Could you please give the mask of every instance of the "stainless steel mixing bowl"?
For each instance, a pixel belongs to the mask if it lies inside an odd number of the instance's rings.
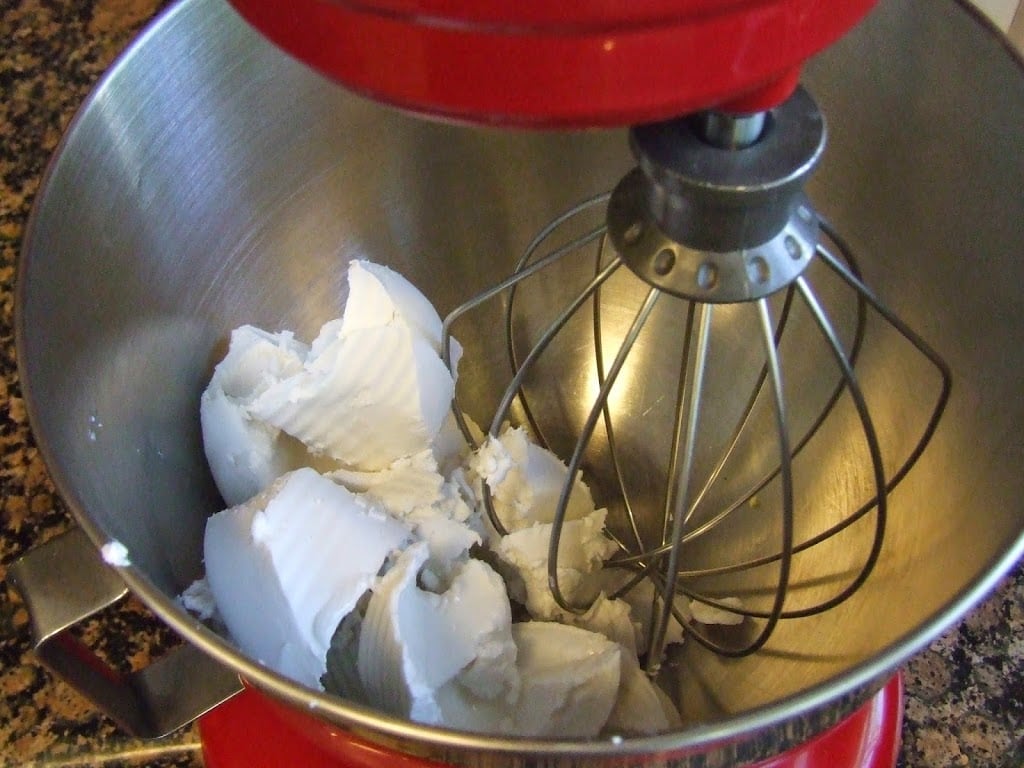
[[[301,688],[271,673],[180,611],[173,597],[202,572],[201,547],[205,519],[220,507],[199,443],[198,398],[232,328],[245,322],[310,335],[344,306],[344,264],[355,256],[386,262],[407,276],[444,312],[504,274],[533,233],[555,213],[614,184],[631,163],[622,132],[544,134],[472,129],[419,121],[345,93],[262,42],[221,0],[187,0],[168,11],[113,68],[74,120],[40,189],[20,264],[17,327],[21,375],[34,430],[57,485],[95,545],[115,538],[126,545],[133,565],[118,570],[131,589],[186,639],[279,698],[380,742],[455,763],[496,765],[532,757],[549,764],[643,755],[654,762],[693,751],[704,764],[762,756],[825,726],[860,702],[887,675],[975,604],[1024,551],[1024,398],[1024,300],[1024,66],[998,35],[967,9],[951,1],[885,0],[863,25],[808,66],[805,81],[830,122],[830,145],[808,193],[857,248],[867,280],[891,307],[940,350],[954,371],[953,395],[933,444],[891,498],[890,522],[877,570],[853,599],[824,615],[783,623],[765,650],[741,661],[718,658],[690,643],[668,682],[689,724],[677,733],[616,743],[529,742],[455,733],[399,721],[360,706]],[[882,394],[873,404],[879,420],[889,424],[883,449],[899,455],[930,387],[901,344],[883,336],[862,361],[861,376]],[[482,320],[457,331],[486,361],[465,374],[471,412],[504,383],[503,351]],[[837,552],[862,546],[872,526],[854,526],[836,547],[808,556],[797,574],[804,590],[826,589]],[[731,526],[716,545],[740,551],[771,528]],[[820,458],[823,469],[848,460],[841,428]],[[644,374],[671,387],[677,364],[670,357]],[[572,383],[584,363],[567,357],[560,375]],[[812,495],[806,514],[833,514]]]

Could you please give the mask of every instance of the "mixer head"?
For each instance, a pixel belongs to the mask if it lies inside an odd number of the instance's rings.
[[[295,0],[285,5],[274,0],[230,0],[243,17],[281,48],[356,92],[422,115],[478,124],[568,128],[646,123],[713,107],[741,114],[775,107],[795,89],[803,62],[841,37],[876,4],[874,0],[634,0],[625,4],[579,0],[545,3],[502,0]]]

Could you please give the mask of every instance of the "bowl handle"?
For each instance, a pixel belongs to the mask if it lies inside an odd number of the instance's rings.
[[[125,597],[129,591],[114,569],[107,565],[81,528],[73,528],[32,550],[10,566],[7,580],[24,599],[30,618],[34,649],[39,660],[90,700],[96,707],[132,735],[147,738],[161,737],[183,726],[241,690],[237,674],[186,642],[146,667],[126,675],[117,672],[72,634],[70,628]]]

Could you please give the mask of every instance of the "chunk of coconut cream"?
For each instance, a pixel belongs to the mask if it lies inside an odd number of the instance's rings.
[[[536,524],[531,527],[521,529],[501,538],[493,550],[503,564],[510,591],[516,599],[524,603],[533,617],[543,619],[560,619],[564,612],[553,598],[548,581],[549,546],[553,526],[549,524]],[[595,576],[601,569],[605,560],[617,551],[617,545],[602,534],[607,511],[601,508],[579,519],[564,523],[559,543],[558,575],[560,588],[567,601],[577,603],[593,600],[600,591]]]
[[[362,594],[373,585],[386,558],[411,540],[409,528],[308,467],[284,475],[263,493],[248,502],[213,515],[206,524],[204,547],[207,579],[226,627],[244,652],[277,671],[315,689],[320,689],[329,642],[341,619],[351,611]]]
[[[489,488],[498,518],[509,532],[514,532],[541,523],[553,522],[562,490],[568,478],[568,468],[555,454],[531,441],[523,428],[508,428],[498,437],[489,436],[469,460],[469,467]],[[593,512],[594,505],[589,489],[577,476],[573,482],[565,516],[566,520],[577,520]]]
[[[348,279],[349,293],[344,313],[342,333],[391,324],[398,320],[414,330],[440,354],[442,339],[442,322],[436,310],[430,302],[407,278],[385,266],[364,260],[355,260],[349,263]],[[452,339],[452,367],[456,367],[463,350],[458,342]]]
[[[204,450],[217,487],[228,507],[241,504],[263,490],[284,473],[312,463],[313,459],[303,445],[276,427],[253,417],[249,407],[268,387],[301,372],[309,347],[297,341],[290,332],[272,334],[246,324],[232,331],[228,352],[216,367],[200,402],[200,413]]]
[[[457,482],[447,480],[440,474],[434,452],[427,450],[413,456],[400,459],[384,470],[377,472],[360,472],[342,469],[330,473],[330,477],[385,508],[393,515],[405,521],[430,548],[429,573],[421,573],[421,578],[431,578],[430,589],[436,589],[446,582],[455,564],[464,558],[472,545],[481,543],[479,515],[466,501]]]
[[[602,730],[606,733],[629,736],[647,736],[682,728],[681,716],[669,697],[643,672],[634,654],[623,653],[621,657],[620,682],[615,704]]]
[[[514,701],[504,700],[485,701],[468,696],[457,687],[445,686],[438,691],[437,699],[446,717],[453,719],[452,713],[457,713],[457,727],[478,732],[533,738],[585,739],[598,736],[616,705],[623,665],[621,647],[598,634],[579,628],[551,622],[526,622],[513,624],[512,631],[517,651],[516,665],[520,679],[519,696]]]
[[[439,357],[440,319],[424,297],[408,281],[385,268],[357,261],[349,266],[350,295],[342,318],[326,323],[312,344],[302,371],[267,388],[249,408],[256,417],[296,437],[315,453],[330,456],[351,469],[382,470],[396,460],[429,449],[447,420],[454,392],[454,376]]]
[[[606,722],[615,704],[620,683],[622,650],[620,646],[599,634],[575,627],[551,622],[525,622],[512,626],[518,655],[517,662],[522,682],[519,703],[515,710],[513,734],[525,737],[579,739],[596,737]]]
[[[362,686],[370,703],[388,712],[428,724],[467,728],[468,713],[460,713],[455,706],[444,712],[438,700],[438,689],[459,685],[469,696],[504,702],[518,697],[518,673],[516,667],[516,647],[511,634],[511,611],[502,580],[489,566],[479,560],[468,560],[459,565],[446,592],[438,594],[420,588],[416,579],[428,556],[428,547],[422,542],[411,545],[374,588],[361,628],[358,652],[358,668]]]

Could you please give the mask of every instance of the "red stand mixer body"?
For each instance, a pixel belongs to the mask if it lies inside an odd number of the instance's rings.
[[[414,112],[474,123],[548,127],[583,127],[645,123],[709,108],[740,113],[759,111],[781,103],[795,88],[802,63],[843,35],[867,13],[876,0],[639,0],[617,3],[571,0],[553,3],[521,2],[514,0],[297,0],[285,4],[266,0],[230,0],[237,10],[268,38],[303,61],[355,91]]]
[[[803,62],[838,39],[870,10],[876,0],[636,0],[614,3],[573,0],[553,3],[452,0],[230,0],[242,16],[280,47],[348,88],[372,98],[426,116],[462,122],[536,128],[578,128],[630,125],[656,121],[707,109],[740,115],[771,109],[794,93]],[[437,766],[369,744],[248,690],[201,720],[206,758],[211,768],[230,768],[235,765],[372,766]],[[884,768],[894,765],[901,721],[901,681],[896,677],[858,711],[825,734],[757,766],[775,768],[818,765]]]
[[[312,718],[275,701],[252,689],[247,688],[199,720],[206,768],[406,768],[447,768],[439,763],[392,751],[349,734],[323,721]],[[747,765],[752,768],[892,768],[895,764],[900,741],[903,706],[903,681],[897,674],[871,699],[837,725],[808,741],[772,758]],[[684,755],[657,755],[658,766],[677,757],[684,760]],[[642,768],[645,762],[639,758],[623,758],[624,763]]]

